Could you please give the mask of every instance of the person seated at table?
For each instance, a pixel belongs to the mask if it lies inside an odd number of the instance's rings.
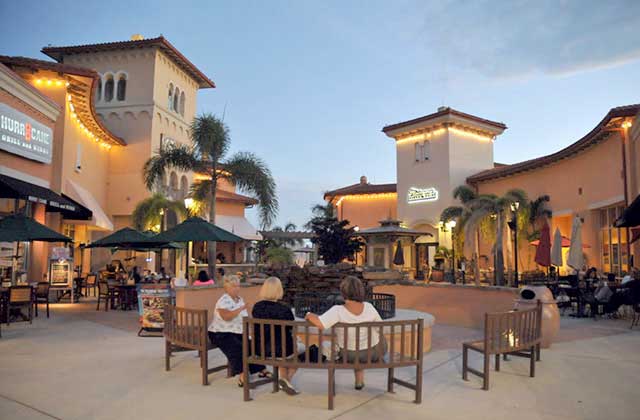
[[[363,284],[357,277],[348,276],[341,282],[340,291],[345,302],[343,305],[335,305],[326,312],[319,316],[310,312],[305,315],[305,319],[318,328],[323,330],[330,328],[338,323],[359,324],[357,323],[382,321],[381,317],[371,303],[365,301],[365,290]],[[366,328],[360,330],[359,351],[356,351],[356,328],[347,328],[347,348],[339,348],[339,357],[349,363],[354,363],[357,358],[362,363],[367,363],[368,343],[368,334]],[[371,338],[371,361],[376,362],[382,359],[386,351],[386,341],[376,330],[372,330]],[[364,388],[364,370],[354,369],[355,379],[355,389],[360,390]],[[341,328],[336,330],[337,342],[338,346],[344,345],[344,332]]]
[[[198,274],[198,276],[192,285],[196,286],[207,285],[211,285],[215,284],[213,279],[209,279],[209,277],[206,271],[205,270],[201,270]]]
[[[216,263],[221,264],[225,264],[226,256],[221,252],[216,255]]]
[[[129,274],[129,278],[134,280],[134,284],[139,284],[142,280],[142,278],[138,271],[138,267],[136,266],[135,265],[132,269],[131,273]]]
[[[231,375],[240,375],[238,381],[238,386],[243,387],[242,372],[243,374],[242,351],[243,329],[242,318],[248,315],[247,307],[243,299],[239,294],[240,290],[240,282],[238,276],[226,276],[223,281],[223,286],[225,293],[220,297],[215,306],[213,320],[208,329],[210,341],[217,345],[227,358]],[[261,377],[268,377],[270,374],[263,365],[249,364],[250,374],[259,373]]]
[[[276,277],[269,277],[264,282],[259,292],[260,301],[255,304],[252,311],[252,317],[259,319],[268,319],[290,321],[294,321],[294,316],[291,308],[284,303],[280,301],[283,296],[283,289],[280,279]],[[282,340],[282,328],[275,328],[275,333],[271,333],[269,325],[264,327],[264,337],[261,337],[260,327],[257,324],[254,328],[253,337],[256,342],[255,347],[257,355],[261,355],[261,344],[264,340],[265,352],[267,357],[283,357]],[[279,387],[290,395],[296,395],[298,392],[291,383],[291,381],[297,369],[293,368],[280,368]],[[288,358],[299,353],[293,331],[293,327],[285,327],[285,342],[284,357]],[[271,351],[272,339],[275,353],[273,356]]]
[[[217,275],[219,280],[222,281],[225,275],[225,271],[224,268],[220,267],[218,268],[217,269]]]
[[[171,280],[171,276],[167,273],[165,267],[161,267],[158,274],[155,275],[157,281],[162,282],[168,282]]]

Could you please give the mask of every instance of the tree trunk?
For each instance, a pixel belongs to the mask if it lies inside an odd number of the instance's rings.
[[[215,278],[216,270],[217,243],[213,241],[208,241],[207,246],[208,270],[209,278],[213,279]],[[217,179],[215,171],[216,170],[214,167],[214,176],[212,177],[211,190],[211,201],[210,206],[209,219],[210,223],[215,224],[216,218],[216,201]]]
[[[500,286],[504,286],[504,266],[503,243],[503,215],[500,211],[497,216],[496,244],[495,269],[496,284]]]
[[[478,231],[476,228],[476,233],[474,236],[474,249],[472,259],[473,261],[474,279],[476,286],[481,286],[480,280],[479,265],[479,244]]]

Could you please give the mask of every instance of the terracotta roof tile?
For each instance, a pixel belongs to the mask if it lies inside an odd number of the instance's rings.
[[[574,155],[598,143],[608,136],[609,132],[604,130],[607,124],[614,118],[632,117],[640,112],[640,104],[629,105],[612,108],[598,125],[583,137],[574,143],[563,149],[552,154],[509,165],[503,166],[497,166],[491,169],[485,170],[467,178],[468,184],[476,184],[481,182],[512,175],[551,164]]]
[[[90,44],[71,46],[59,46],[61,47],[49,46],[45,47],[40,51],[59,62],[63,61],[64,55],[78,54],[102,51],[109,51],[127,49],[133,49],[151,47],[157,47],[179,64],[179,66],[198,82],[200,88],[215,88],[215,83],[210,79],[168,41],[162,36],[159,37],[139,40],[122,41],[114,42]]]
[[[383,193],[393,193],[397,192],[397,184],[378,184],[362,183],[358,183],[349,186],[330,191],[328,191],[324,194],[324,198],[345,195],[374,194]]]
[[[255,205],[260,202],[254,198],[235,193],[229,191],[218,189],[216,193],[216,200],[227,201],[240,202],[246,205]]]
[[[461,112],[449,107],[445,107],[445,108],[434,113],[407,121],[401,122],[383,127],[382,131],[386,133],[397,129],[413,125],[418,123],[450,114],[451,115],[457,116],[473,120],[479,123],[490,125],[503,130],[508,127],[503,123],[481,118],[473,115]]]
[[[19,66],[23,67],[36,68],[41,70],[45,70],[82,76],[92,78],[99,76],[95,71],[87,68],[66,64],[18,56],[8,56],[0,55],[0,62],[8,66]]]

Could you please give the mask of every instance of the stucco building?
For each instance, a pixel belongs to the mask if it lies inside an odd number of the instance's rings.
[[[440,215],[446,207],[460,204],[451,194],[458,185],[468,184],[481,194],[502,195],[510,189],[519,188],[526,192],[530,200],[547,194],[550,198],[549,205],[553,213],[550,223],[552,233],[557,226],[565,237],[571,237],[571,220],[577,215],[584,221],[582,231],[587,264],[608,272],[621,273],[629,270],[630,255],[640,255],[639,241],[629,244],[640,235],[638,230],[612,227],[622,211],[640,192],[640,130],[636,122],[640,109],[640,104],[613,108],[589,133],[566,148],[550,155],[511,165],[494,164],[493,151],[494,141],[507,128],[505,124],[471,115],[446,107],[439,108],[436,113],[384,127],[382,131],[396,142],[396,184],[370,184],[364,176],[359,183],[325,193],[324,198],[335,206],[337,217],[366,230],[387,219],[397,219],[406,228],[433,235],[418,237],[411,243],[403,242],[406,269],[418,277],[422,277],[425,266],[432,266],[437,245],[451,246],[452,232],[440,223]],[[378,258],[387,269],[393,266],[391,260],[396,248],[373,241],[367,247],[366,253],[384,252],[384,258]],[[521,271],[535,268],[533,246],[527,243],[519,243]],[[480,253],[488,263],[492,264],[490,240],[481,237]],[[373,266],[372,259],[364,257],[359,263]]]

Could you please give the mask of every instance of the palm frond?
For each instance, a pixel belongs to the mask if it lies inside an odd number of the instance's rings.
[[[454,189],[453,193],[453,197],[459,200],[464,204],[476,198],[477,194],[474,189],[473,189],[467,185],[460,185]]]
[[[451,220],[457,219],[461,217],[464,211],[463,207],[457,206],[451,206],[444,209],[441,214],[440,219],[443,223],[445,223]]]
[[[219,176],[226,178],[242,190],[255,195],[258,200],[259,211],[262,229],[267,229],[273,222],[277,214],[279,205],[276,194],[276,184],[269,169],[264,162],[253,154],[248,152],[239,152],[224,163],[225,172]]]
[[[212,162],[216,165],[227,153],[230,146],[230,137],[228,128],[221,119],[211,114],[204,114],[195,117],[190,126],[190,136],[194,146],[197,155],[204,161]]]
[[[199,171],[203,169],[202,165],[198,160],[192,148],[185,145],[179,144],[160,148],[155,155],[145,162],[143,169],[143,178],[147,189],[152,190],[158,181],[163,179],[168,169],[173,168],[186,172],[191,171]]]

